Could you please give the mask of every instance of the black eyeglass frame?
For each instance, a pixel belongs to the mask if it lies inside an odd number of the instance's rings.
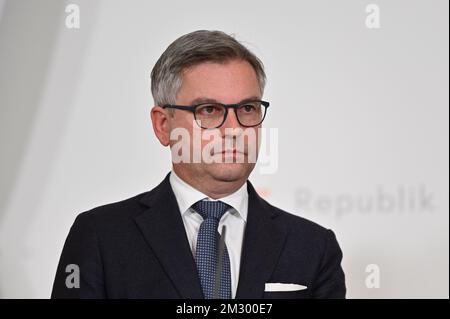
[[[190,106],[169,104],[163,105],[162,108],[169,108],[190,111],[194,114],[194,118],[196,122],[201,128],[206,129],[215,129],[221,127],[226,120],[228,115],[228,111],[230,108],[234,110],[236,118],[239,124],[244,127],[254,127],[259,125],[263,122],[265,118],[267,113],[267,109],[270,105],[270,103],[266,101],[258,100],[251,100],[235,104],[226,104],[215,102],[206,102]],[[210,105],[212,104],[223,106],[225,109],[225,113],[223,117],[223,121],[217,127],[208,128],[201,126],[197,120],[196,115],[196,109],[201,106]],[[259,102],[264,108],[264,114],[259,123],[254,125],[246,125],[242,124],[237,113],[237,109],[248,104],[254,102]]]

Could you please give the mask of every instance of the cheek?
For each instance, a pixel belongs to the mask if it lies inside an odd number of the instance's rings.
[[[178,114],[177,115],[177,111],[169,120],[169,133],[170,145],[172,146],[175,144],[182,142],[184,146],[183,149],[190,144],[192,144],[193,129],[192,125],[192,121],[186,115]]]
[[[194,128],[193,123],[195,126],[195,122],[193,117],[187,114],[182,114],[178,112],[176,112],[170,121],[171,130],[177,129],[182,130],[189,132],[190,136],[192,136],[192,132]]]
[[[260,127],[255,127],[257,128],[248,128],[246,129],[250,131],[246,131],[248,136],[245,141],[248,145],[254,145],[257,147],[259,147],[260,143]]]

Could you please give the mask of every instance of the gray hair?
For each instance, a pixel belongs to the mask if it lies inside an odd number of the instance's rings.
[[[168,104],[175,104],[176,96],[182,84],[182,72],[189,67],[205,62],[213,62],[224,63],[235,59],[247,61],[254,69],[258,80],[261,93],[262,94],[264,90],[266,78],[263,63],[250,51],[233,37],[221,31],[198,30],[187,34],[180,37],[170,44],[157,61],[151,73],[151,89],[155,104],[161,106]]]

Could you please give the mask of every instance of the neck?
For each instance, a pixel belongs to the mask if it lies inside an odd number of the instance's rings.
[[[227,196],[237,191],[246,181],[248,176],[244,178],[239,179],[230,181],[218,180],[208,175],[202,176],[193,176],[185,171],[174,165],[173,170],[179,178],[183,180],[183,181],[204,194],[213,199],[219,199]]]

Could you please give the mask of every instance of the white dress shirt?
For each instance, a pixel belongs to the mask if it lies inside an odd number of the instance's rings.
[[[235,192],[225,197],[218,199],[212,199],[198,190],[189,185],[184,181],[172,170],[170,177],[170,183],[176,198],[185,228],[187,236],[194,258],[196,254],[197,235],[203,219],[191,206],[199,200],[219,200],[231,206],[231,207],[222,217],[219,223],[218,230],[221,234],[222,226],[226,225],[226,231],[225,242],[230,260],[232,292],[232,298],[235,298],[239,277],[240,263],[244,232],[247,218],[248,206],[248,201],[247,182]]]

